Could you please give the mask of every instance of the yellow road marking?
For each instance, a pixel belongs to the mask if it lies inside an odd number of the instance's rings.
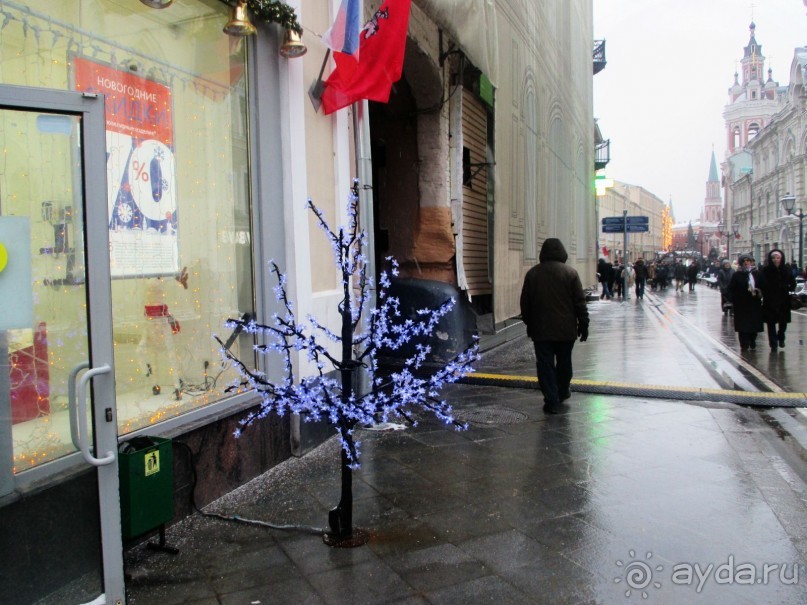
[[[807,393],[787,392],[761,392],[703,388],[683,387],[663,385],[654,385],[605,381],[598,381],[582,379],[573,379],[571,382],[572,386],[592,386],[649,390],[659,390],[686,393],[701,393],[722,396],[737,396],[761,399],[795,399],[802,398],[807,399]],[[538,383],[538,378],[530,376],[506,375],[476,372],[468,375],[468,378],[505,382],[516,382]]]

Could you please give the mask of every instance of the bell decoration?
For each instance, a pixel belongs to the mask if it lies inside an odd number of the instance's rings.
[[[233,8],[230,21],[223,28],[224,33],[233,36],[246,36],[256,34],[256,29],[249,19],[247,12],[246,0],[239,0]]]
[[[284,57],[289,58],[293,58],[303,56],[307,51],[307,47],[302,43],[300,34],[293,29],[286,29],[284,34],[283,41],[279,50],[280,54]]]
[[[143,4],[151,8],[158,9],[163,9],[169,7],[173,2],[173,0],[140,0]]]

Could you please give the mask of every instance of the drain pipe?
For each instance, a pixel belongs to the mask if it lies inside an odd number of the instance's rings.
[[[365,251],[367,274],[372,279],[374,284],[377,277],[375,253],[373,199],[372,163],[369,118],[369,104],[367,100],[362,100],[354,104],[353,118],[354,126],[354,139],[356,163],[356,173],[359,180],[359,226],[367,235],[367,243]],[[370,310],[376,307],[375,295],[376,289],[374,285],[370,293],[369,308],[365,309],[362,316],[362,332],[369,327],[370,315]],[[359,370],[359,396],[370,391],[369,377],[366,371]]]

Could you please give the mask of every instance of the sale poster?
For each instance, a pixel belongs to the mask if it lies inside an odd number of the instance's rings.
[[[105,100],[107,158],[108,207],[111,273],[113,277],[137,277],[175,274],[179,269],[177,200],[171,89],[166,85],[146,79],[134,73],[80,57],[73,57],[76,90],[104,94]]]

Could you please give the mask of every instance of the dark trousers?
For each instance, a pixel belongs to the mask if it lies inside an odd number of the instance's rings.
[[[757,332],[738,332],[738,336],[742,351],[749,348],[755,348],[756,344]]]
[[[645,280],[641,280],[637,279],[635,283],[636,290],[636,294],[637,298],[643,298],[644,293],[645,289]]]
[[[786,322],[767,322],[767,329],[769,344],[771,347],[778,346],[779,342],[784,343],[787,324]],[[778,324],[778,330],[776,329]]]
[[[537,371],[540,386],[546,403],[555,406],[559,404],[561,394],[569,390],[573,372],[572,367],[572,352],[575,341],[534,341]]]

